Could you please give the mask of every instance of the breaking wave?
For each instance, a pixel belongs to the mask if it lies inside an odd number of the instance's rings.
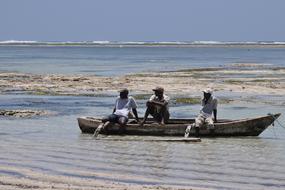
[[[8,40],[4,41],[0,41],[0,45],[285,45],[285,41],[226,41],[228,42],[222,41],[32,41],[26,40],[28,41],[14,40]]]

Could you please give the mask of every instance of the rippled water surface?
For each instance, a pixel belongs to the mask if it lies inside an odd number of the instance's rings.
[[[258,137],[234,138],[203,138],[201,143],[149,141],[159,137],[119,136],[101,136],[96,140],[90,135],[80,133],[76,118],[83,115],[94,116],[102,116],[110,113],[112,109],[115,95],[103,97],[39,96],[20,94],[0,95],[0,109],[26,109],[47,110],[54,114],[47,117],[37,117],[25,119],[18,118],[0,117],[0,176],[33,179],[40,181],[63,177],[69,177],[75,180],[89,180],[96,179],[133,184],[154,185],[175,185],[187,187],[195,187],[219,189],[285,189],[285,130],[276,123],[275,127],[270,127]],[[267,63],[281,66],[285,64],[284,49],[256,49],[252,50],[242,49],[183,49],[177,48],[153,49],[139,48],[135,49],[127,48],[70,48],[52,47],[38,48],[0,47],[0,70],[39,73],[62,73],[66,74],[85,73],[108,75],[114,75],[147,70],[151,65],[157,70],[169,70],[199,66],[216,66],[235,63]],[[260,97],[260,103],[234,103],[220,105],[218,111],[218,118],[234,119],[259,116],[278,112],[283,113],[279,120],[284,125],[285,107],[278,104],[271,105],[261,103],[268,97]],[[172,117],[181,118],[194,117],[199,110],[199,105],[172,104],[170,109]],[[138,100],[139,107],[138,112],[142,117],[145,107],[144,100]],[[276,97],[276,102],[284,101],[284,97]]]
[[[0,103],[3,107],[8,104],[12,107],[28,107],[36,109],[46,108],[59,114],[45,118],[21,119],[1,119],[0,132],[0,167],[7,166],[17,169],[0,168],[0,175],[24,177],[26,173],[22,169],[28,169],[32,171],[52,175],[69,176],[81,179],[100,179],[137,184],[162,185],[177,185],[219,189],[285,189],[285,129],[278,127],[268,129],[259,137],[233,138],[205,138],[199,143],[166,142],[156,141],[144,141],[148,139],[154,139],[159,137],[119,136],[100,137],[97,141],[91,135],[81,134],[77,124],[76,118],[81,115],[104,115],[110,113],[114,97],[61,97],[14,95],[4,96],[3,94],[0,98]],[[268,111],[285,113],[284,108],[279,106],[257,105],[248,104],[234,109],[235,105],[222,106],[219,110],[219,116],[226,118],[241,118],[247,116],[255,116],[264,114]],[[173,105],[171,112],[174,117],[192,117],[200,107],[191,105]],[[139,114],[143,112],[143,101],[139,101]],[[280,121],[284,123],[283,116]]]

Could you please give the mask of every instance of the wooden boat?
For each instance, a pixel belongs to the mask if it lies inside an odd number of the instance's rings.
[[[159,136],[184,136],[186,128],[196,120],[192,119],[170,119],[168,123],[164,125],[160,125],[153,122],[153,120],[149,119],[144,126],[141,126],[135,122],[135,120],[130,119],[130,122],[123,128],[125,129],[120,128],[118,124],[111,123],[101,132],[102,134],[113,135],[121,134],[128,135],[136,135]],[[210,134],[210,130],[205,126],[201,127],[200,132],[200,136],[216,136],[214,137],[223,136],[257,136],[260,134],[278,118],[282,114],[278,113],[261,117],[242,119],[236,120],[228,120],[222,119],[215,123],[215,127],[214,134]],[[79,117],[78,120],[79,126],[83,134],[84,133],[93,133],[101,123],[101,119],[92,117]],[[194,136],[195,132],[195,128],[191,128],[189,136]]]

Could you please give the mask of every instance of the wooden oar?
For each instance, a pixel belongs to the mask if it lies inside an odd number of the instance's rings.
[[[153,142],[190,142],[188,143],[193,142],[201,142],[201,138],[162,138],[156,139],[158,138],[150,139],[132,139],[116,138],[98,138],[98,140],[116,141],[136,141]]]

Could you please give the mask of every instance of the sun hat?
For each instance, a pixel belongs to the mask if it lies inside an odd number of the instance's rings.
[[[156,86],[153,90],[152,88],[153,91],[164,92],[164,88],[162,87],[157,86],[157,88]]]
[[[203,92],[209,94],[213,95],[211,94],[213,94],[213,90],[211,88],[207,88],[202,91]]]

